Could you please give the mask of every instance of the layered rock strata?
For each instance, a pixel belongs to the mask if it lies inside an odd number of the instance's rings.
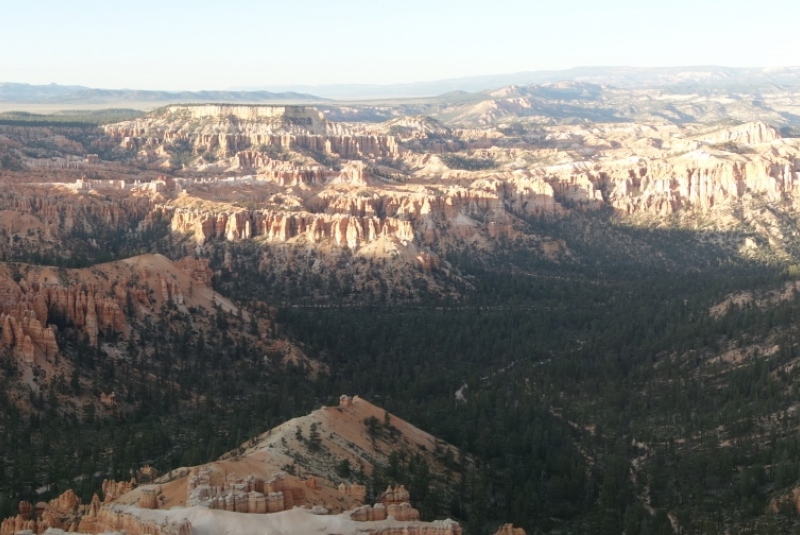
[[[305,502],[305,494],[304,489],[288,486],[284,474],[277,474],[267,481],[252,475],[242,478],[230,473],[221,485],[214,483],[214,475],[208,467],[201,467],[197,472],[191,475],[187,483],[187,506],[201,506],[234,512],[259,514],[280,512]]]
[[[234,212],[213,212],[201,210],[176,209],[172,218],[171,228],[174,232],[193,236],[199,244],[214,238],[231,241],[262,237],[269,241],[284,242],[302,236],[312,243],[319,243],[328,239],[339,245],[354,248],[363,243],[374,241],[381,236],[389,236],[410,241],[414,239],[413,230],[409,222],[391,218],[365,217],[358,217],[335,214],[334,215],[261,210],[256,211],[242,210]]]
[[[29,284],[23,279],[19,284],[9,280],[0,289],[0,324],[2,328],[0,335],[0,346],[11,348],[27,362],[32,362],[36,349],[47,357],[55,355],[58,350],[55,334],[56,329],[51,320],[57,317],[86,333],[91,344],[97,345],[99,331],[107,329],[122,332],[126,325],[125,317],[117,298],[101,294],[98,289],[82,285],[62,286],[58,283],[36,282]]]
[[[316,109],[300,106],[227,106],[199,105],[195,106],[171,106],[145,120],[136,120],[104,127],[106,135],[121,147],[128,150],[156,149],[179,140],[186,140],[196,153],[212,152],[227,158],[241,152],[271,146],[279,151],[304,150],[347,158],[396,156],[400,151],[400,146],[395,136],[367,135],[347,131],[341,124],[330,123]],[[245,163],[255,163],[250,156],[244,156]]]

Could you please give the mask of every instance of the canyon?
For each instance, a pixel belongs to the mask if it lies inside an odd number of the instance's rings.
[[[94,126],[0,124],[0,377],[2,412],[0,447],[28,460],[26,474],[2,465],[12,484],[0,483],[0,500],[15,500],[19,509],[0,526],[0,535],[122,532],[144,534],[307,532],[444,535],[473,531],[525,535],[522,528],[578,532],[613,509],[606,502],[629,497],[637,526],[682,507],[677,490],[656,484],[658,464],[705,451],[707,435],[726,455],[736,443],[735,429],[765,443],[767,423],[793,418],[793,405],[751,421],[737,413],[705,430],[687,424],[681,443],[663,437],[680,425],[660,412],[657,424],[629,408],[632,425],[618,448],[610,437],[625,389],[587,382],[623,377],[651,390],[696,379],[693,402],[710,405],[728,372],[748,388],[791,376],[795,368],[791,321],[800,255],[800,139],[775,115],[693,119],[627,109],[617,115],[560,117],[578,99],[599,110],[618,91],[576,82],[532,87],[510,87],[440,103],[278,105],[172,104],[126,120]],[[796,502],[794,481],[735,487],[768,491],[777,511]],[[407,419],[424,422],[449,444],[359,396],[335,396],[356,390]],[[680,453],[662,458],[649,455],[667,444]],[[639,354],[635,377],[627,377],[630,356]],[[740,477],[737,467],[705,479]],[[610,465],[625,476],[599,477]],[[52,440],[49,431],[57,427],[64,444]],[[694,344],[673,341],[689,332]]]
[[[369,261],[390,259],[404,273],[438,271],[440,278],[452,277],[444,255],[471,245],[489,251],[512,239],[547,256],[565,257],[566,251],[530,226],[538,219],[562,218],[572,213],[607,212],[627,224],[732,233],[742,236],[729,246],[753,257],[776,255],[788,260],[794,253],[782,244],[787,230],[773,211],[793,213],[797,211],[800,143],[764,122],[720,125],[653,123],[600,123],[572,126],[541,126],[520,121],[516,126],[452,127],[431,118],[419,117],[380,123],[331,121],[314,108],[299,106],[186,106],[169,106],[144,117],[108,126],[68,143],[73,131],[1,126],[6,149],[24,165],[21,171],[4,171],[4,180],[13,185],[0,200],[0,230],[8,241],[0,244],[8,259],[14,248],[65,256],[87,242],[98,247],[114,233],[142,233],[165,221],[174,236],[183,238],[182,255],[197,255],[218,243],[254,240],[292,257],[314,251],[321,260],[308,269],[316,273],[333,268],[344,250]],[[83,158],[83,167],[47,170],[20,149],[33,140],[59,151],[60,158]],[[90,151],[118,149],[127,159],[108,163]],[[434,276],[422,277],[446,292]],[[390,279],[390,287],[409,283]]]

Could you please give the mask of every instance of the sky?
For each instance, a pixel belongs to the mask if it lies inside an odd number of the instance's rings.
[[[289,85],[408,83],[476,75],[570,68],[580,66],[670,66],[715,65],[738,67],[800,66],[800,0],[636,0],[286,0],[282,1],[204,0],[80,0],[36,1],[0,0],[0,82],[52,83],[111,88],[190,90]]]

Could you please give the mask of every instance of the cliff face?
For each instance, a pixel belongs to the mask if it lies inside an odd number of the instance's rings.
[[[64,529],[70,531],[77,531],[78,525],[82,517],[96,514],[100,506],[99,499],[96,494],[91,504],[87,506],[82,506],[78,497],[72,490],[68,490],[60,496],[47,503],[36,504],[36,506],[24,501],[19,503],[19,514],[15,517],[4,519],[0,525],[0,535],[15,535],[21,531],[28,530],[35,534],[40,535],[50,528]]]
[[[53,321],[68,323],[87,334],[91,344],[96,345],[99,331],[109,329],[121,333],[127,325],[119,302],[129,296],[125,289],[120,287],[117,298],[100,294],[98,288],[81,285],[62,286],[54,276],[48,283],[46,275],[45,281],[29,283],[24,279],[17,283],[7,278],[0,288],[0,322],[2,329],[0,336],[0,345],[11,348],[27,362],[33,362],[34,352],[39,351],[46,357],[54,356],[58,349],[55,334],[57,329]]]
[[[169,106],[160,112],[142,119],[106,126],[104,131],[111,140],[127,150],[156,150],[178,140],[187,141],[196,154],[211,153],[227,158],[243,151],[253,152],[265,147],[281,151],[304,150],[347,158],[396,156],[401,150],[394,136],[366,135],[351,131],[342,124],[329,122],[316,109],[300,106],[237,106],[197,105],[193,106]],[[258,164],[257,159],[253,155],[240,157],[240,163]]]
[[[552,184],[557,197],[592,206],[609,204],[624,214],[648,213],[654,215],[668,215],[681,210],[694,210],[705,211],[717,206],[738,201],[748,196],[762,195],[771,202],[787,201],[794,204],[798,199],[800,176],[797,159],[790,157],[777,157],[771,158],[725,154],[713,151],[698,150],[677,157],[666,159],[634,159],[603,164],[576,164],[550,170],[544,178]]]
[[[131,491],[135,485],[135,481],[122,481],[118,482],[113,480],[104,480],[102,486],[103,493],[105,502],[110,502],[126,493]]]
[[[227,475],[223,481],[219,481],[218,470],[213,467],[207,466],[193,469],[186,484],[187,506],[203,506],[208,508],[234,512],[256,514],[273,513],[288,510],[295,506],[306,504],[306,494],[304,488],[297,485],[292,485],[284,473],[277,473],[266,479],[252,474],[244,478],[232,473]]]
[[[418,127],[414,121],[396,121],[380,125],[330,122],[313,108],[277,106],[173,106],[141,119],[104,127],[107,141],[143,151],[160,161],[187,145],[197,161],[188,166],[186,176],[166,177],[140,184],[82,178],[73,185],[42,183],[15,188],[0,200],[0,231],[5,226],[10,243],[56,245],[66,233],[89,235],[105,229],[148,229],[165,217],[174,233],[192,236],[199,245],[213,240],[234,241],[258,238],[270,243],[301,242],[317,245],[329,244],[357,249],[385,238],[418,248],[412,255],[434,253],[466,241],[490,248],[495,240],[527,234],[525,219],[564,216],[576,211],[609,207],[624,217],[646,217],[660,221],[674,214],[711,213],[719,222],[735,212],[732,206],[758,198],[794,210],[800,208],[800,142],[782,138],[772,126],[757,122],[719,128],[661,125],[595,125],[540,128],[519,141],[490,128],[455,129]],[[216,167],[198,156],[209,152],[226,161]],[[220,178],[222,171],[254,174]],[[428,271],[437,264],[423,260],[420,264]],[[492,162],[487,170],[475,163]]]
[[[408,118],[380,123],[335,123],[307,107],[173,106],[134,121],[105,126],[103,140],[139,151],[131,162],[113,165],[99,161],[99,171],[69,184],[45,181],[14,185],[0,200],[0,252],[27,257],[31,251],[64,257],[100,252],[111,238],[130,242],[165,232],[173,233],[174,255],[208,256],[222,242],[253,240],[261,244],[260,272],[279,279],[290,272],[326,282],[354,278],[350,286],[357,292],[382,292],[391,298],[412,299],[424,288],[451,293],[460,285],[445,259],[450,252],[474,246],[485,252],[497,247],[524,246],[557,262],[571,257],[567,245],[552,248],[535,220],[567,217],[578,212],[605,209],[637,225],[706,225],[727,231],[736,228],[763,234],[772,254],[790,257],[791,251],[777,251],[787,232],[779,229],[781,214],[800,210],[800,140],[781,138],[776,128],[757,122],[728,126],[645,124],[522,125],[522,135],[491,127],[451,128],[426,118]],[[131,301],[147,307],[147,288],[132,288],[128,295],[93,295],[90,288],[74,290],[80,295],[59,297],[61,313],[95,341],[102,330],[126,328],[113,308]],[[54,350],[49,319],[6,310],[14,319],[3,342],[26,361],[32,353],[48,354]],[[158,280],[154,291],[158,297],[181,306],[189,299],[189,288],[177,288],[168,280]],[[168,164],[172,176],[147,176],[147,169]],[[123,181],[104,178],[114,168],[134,173]],[[232,272],[237,259],[227,256],[222,268]],[[340,258],[352,253],[356,261],[342,268]],[[288,265],[305,256],[304,266]],[[26,147],[23,137],[13,147]],[[207,285],[208,275],[197,274]]]
[[[262,237],[269,241],[285,242],[303,235],[311,244],[331,239],[336,245],[354,248],[361,244],[373,241],[380,236],[391,236],[398,239],[413,240],[413,230],[409,222],[391,218],[365,217],[358,217],[335,214],[294,213],[281,211],[256,211],[218,212],[182,209],[174,210],[171,223],[172,230],[177,233],[192,235],[198,243],[203,243],[213,238],[231,241]]]
[[[146,215],[150,209],[150,199],[129,195],[110,197],[92,193],[88,191],[81,193],[81,187],[75,184],[43,184],[38,186],[25,186],[17,187],[0,197],[0,209],[35,216],[53,237],[61,232],[79,229],[89,234],[102,228],[118,228],[132,225]],[[10,233],[16,230],[13,224],[5,226],[5,230]]]
[[[337,173],[328,170],[307,168],[267,159],[263,162],[268,168],[262,175],[239,183],[182,180],[181,198],[159,205],[155,210],[170,219],[173,232],[191,235],[200,244],[213,239],[234,241],[261,237],[270,242],[285,242],[303,236],[310,244],[328,241],[355,249],[382,236],[433,247],[443,240],[493,239],[517,236],[523,219],[534,217],[560,217],[576,210],[591,210],[609,206],[621,215],[663,217],[679,212],[691,213],[722,209],[755,197],[800,207],[800,148],[777,137],[777,131],[761,122],[690,137],[667,137],[651,142],[647,149],[613,148],[621,142],[589,134],[554,137],[552,142],[581,151],[598,151],[587,146],[602,147],[609,156],[544,166],[517,166],[525,150],[507,149],[495,157],[508,159],[516,167],[485,171],[465,171],[429,168],[433,161],[430,157],[404,156],[406,164],[416,169],[401,182],[386,182],[378,167],[352,166]],[[241,206],[244,193],[243,188],[251,198],[260,198],[271,208],[246,208]],[[261,156],[247,153],[245,166],[255,165]]]
[[[154,315],[161,305],[171,303],[180,307],[203,306],[213,310],[215,302],[230,310],[237,309],[225,298],[215,297],[209,287],[213,275],[206,259],[187,258],[176,264],[159,255],[147,255],[118,262],[98,265],[89,269],[57,270],[53,268],[26,266],[24,276],[17,281],[7,265],[0,273],[0,347],[9,347],[23,364],[32,364],[37,356],[48,360],[59,352],[56,336],[59,326],[76,329],[87,336],[90,344],[97,345],[101,332],[112,332],[125,336],[129,330],[129,320],[142,315]]]

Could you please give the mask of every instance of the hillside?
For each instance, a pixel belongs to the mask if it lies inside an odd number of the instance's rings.
[[[70,488],[85,506],[113,479],[115,497],[134,476],[141,485],[103,510],[123,524],[140,500],[162,499],[165,509],[141,514],[180,533],[184,520],[210,526],[227,513],[176,509],[191,500],[190,481],[244,492],[257,476],[253,507],[269,502],[268,482],[280,471],[284,482],[333,514],[342,531],[357,529],[341,514],[356,504],[348,484],[375,500],[389,485],[403,484],[423,521],[452,517],[470,534],[488,534],[509,521],[531,533],[690,533],[786,530],[794,523],[800,474],[796,460],[798,277],[800,273],[800,145],[792,133],[793,93],[773,87],[771,101],[753,89],[620,89],[584,81],[500,87],[483,93],[393,103],[300,105],[174,104],[116,122],[52,121],[0,124],[0,345],[0,512],[13,517],[20,503],[55,500]],[[290,510],[270,518],[276,530],[293,521],[323,522]],[[363,396],[350,406],[338,407],[341,391]],[[219,505],[222,494],[210,489],[197,500]],[[249,520],[236,529],[268,529]]]
[[[456,535],[462,533],[461,527],[452,520],[421,522],[405,486],[392,484],[386,490],[364,484],[374,481],[378,468],[389,465],[391,452],[418,455],[430,462],[438,484],[453,484],[444,477],[446,469],[433,453],[454,448],[358,397],[341,396],[339,406],[322,408],[304,417],[296,418],[252,440],[248,444],[210,464],[188,468],[177,468],[159,479],[150,467],[143,470],[130,482],[103,481],[105,499],[101,506],[96,493],[90,506],[82,506],[71,490],[49,504],[37,505],[35,513],[28,504],[20,507],[20,515],[3,521],[1,533],[14,533],[12,526],[27,525],[37,532],[46,527],[95,532],[124,529],[137,531],[152,523],[155,533],[261,533],[265,530],[278,530],[282,533],[307,533],[311,530],[335,530],[340,533],[391,533]],[[341,474],[344,461],[352,461],[353,473]]]

